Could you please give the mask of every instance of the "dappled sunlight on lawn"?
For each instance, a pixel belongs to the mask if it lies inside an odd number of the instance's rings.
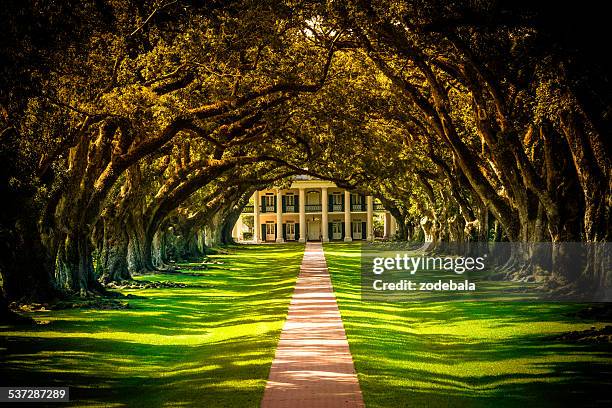
[[[610,323],[580,319],[574,316],[584,305],[574,304],[498,301],[469,302],[465,301],[441,301],[430,297],[423,301],[398,303],[361,301],[359,245],[355,244],[325,244],[326,257],[367,407],[528,406],[607,405],[612,387],[612,350],[608,344],[568,343],[553,338],[561,333],[601,327]],[[498,299],[492,291],[491,299]]]
[[[303,253],[303,245],[231,247],[228,254],[211,256],[223,262],[203,271],[180,270],[186,274],[161,274],[140,276],[136,279],[148,281],[171,281],[188,284],[186,288],[125,289],[122,293],[138,295],[136,299],[127,299],[131,308],[124,310],[67,310],[36,312],[32,316],[45,323],[33,328],[3,327],[0,335],[1,377],[12,385],[71,386],[71,398],[76,406],[209,406],[213,405],[258,406],[261,398]]]

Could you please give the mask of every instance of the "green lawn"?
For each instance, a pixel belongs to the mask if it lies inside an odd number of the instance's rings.
[[[70,386],[71,398],[76,406],[159,406],[246,407],[259,405],[303,253],[303,245],[253,245],[232,249],[229,255],[214,256],[225,263],[204,271],[197,271],[198,276],[165,274],[140,278],[148,280],[169,280],[191,284],[185,288],[124,290],[142,298],[128,300],[131,308],[126,310],[67,310],[33,313],[34,318],[48,323],[31,329],[0,327],[0,376],[2,385],[55,386]]]
[[[367,407],[485,407],[612,406],[612,350],[609,344],[601,345],[562,342],[551,338],[563,332],[589,329],[593,326],[600,327],[606,323],[576,319],[575,312],[585,306],[576,304],[488,301],[473,302],[459,301],[429,301],[398,303],[362,302],[360,295],[360,256],[358,244],[334,244],[325,244],[326,257]]]

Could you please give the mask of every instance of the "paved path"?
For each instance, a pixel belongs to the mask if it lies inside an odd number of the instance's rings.
[[[262,401],[262,408],[315,408],[365,407],[361,393],[341,318],[333,290],[321,243],[307,243],[301,268],[288,312],[288,316],[282,331]]]

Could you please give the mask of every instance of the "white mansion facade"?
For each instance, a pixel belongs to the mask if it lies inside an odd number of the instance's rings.
[[[333,182],[297,175],[288,189],[273,188],[257,191],[253,194],[251,201],[243,210],[233,229],[234,240],[241,242],[248,241],[252,242],[321,241],[325,242],[336,240],[346,241],[375,239],[374,222],[383,225],[378,230],[378,238],[388,238],[396,232],[396,222],[381,204],[374,201],[372,197],[350,192],[336,186]]]

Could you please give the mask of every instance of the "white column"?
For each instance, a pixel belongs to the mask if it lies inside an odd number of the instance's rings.
[[[284,242],[282,228],[282,197],[281,190],[277,188],[276,213],[276,221],[277,225],[276,230],[276,243],[280,243]]]
[[[397,224],[395,218],[390,213],[390,236],[394,236],[397,232]]]
[[[344,211],[345,209],[345,233],[344,242],[352,242],[352,230],[351,219],[350,192],[345,189]]]
[[[236,242],[238,239],[238,222],[236,222],[233,227],[232,232],[232,237]]]
[[[371,196],[367,196],[366,199],[367,212],[366,229],[367,229],[366,233],[366,237],[367,241],[372,241],[374,240],[373,229],[373,197]]]
[[[299,188],[299,215],[300,233],[299,242],[303,243],[306,242],[306,225],[305,202],[305,192],[304,188]]]
[[[241,241],[242,239],[242,213],[238,218],[232,230],[232,237],[233,237],[235,241]]]
[[[321,233],[323,242],[329,242],[328,229],[328,194],[327,187],[322,187],[321,191],[322,217],[322,229]]]
[[[255,243],[259,243],[260,241],[260,233],[261,229],[259,217],[260,216],[259,205],[259,191],[255,191],[253,195],[254,207],[254,224],[253,239]]]

